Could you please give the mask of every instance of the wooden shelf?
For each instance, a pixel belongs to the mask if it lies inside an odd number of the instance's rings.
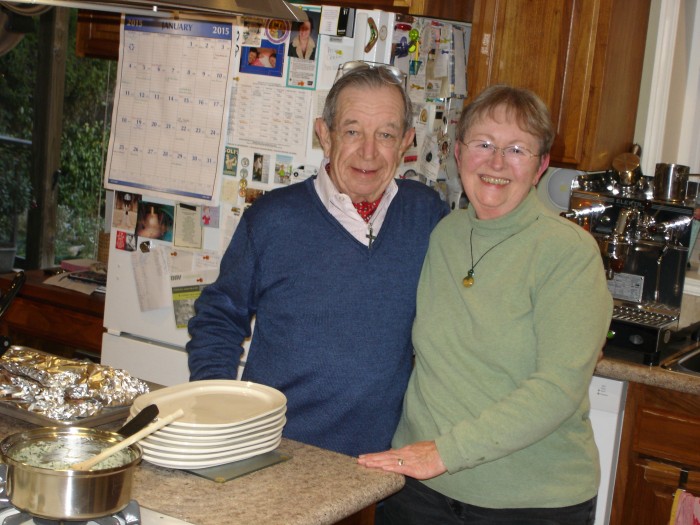
[[[12,344],[22,345],[52,353],[69,357],[78,356],[89,356],[98,358],[101,352],[104,309],[104,294],[89,295],[43,283],[48,276],[43,270],[26,271],[27,280],[3,316],[0,320],[0,334],[9,337]],[[14,273],[0,275],[0,289],[4,292],[10,287]]]

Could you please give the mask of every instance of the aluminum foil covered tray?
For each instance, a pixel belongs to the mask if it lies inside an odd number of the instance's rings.
[[[42,425],[77,425],[90,427],[121,419],[128,415],[129,407],[136,397],[149,392],[147,383],[131,376],[124,370],[116,369],[86,360],[71,359],[53,355],[23,346],[11,346],[0,358],[0,413]]]

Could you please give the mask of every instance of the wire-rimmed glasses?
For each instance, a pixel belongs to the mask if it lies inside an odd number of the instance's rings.
[[[512,166],[516,166],[523,165],[533,157],[541,157],[541,154],[535,154],[527,148],[517,145],[508,146],[504,148],[496,146],[488,141],[482,140],[472,140],[467,142],[459,141],[467,147],[472,158],[479,160],[484,160],[492,158],[497,151],[501,152],[505,162]]]
[[[340,65],[335,78],[335,82],[348,73],[361,69],[376,69],[380,72],[380,76],[387,82],[400,85],[405,88],[407,77],[405,73],[395,66],[381,63],[366,61],[356,60],[346,62]]]

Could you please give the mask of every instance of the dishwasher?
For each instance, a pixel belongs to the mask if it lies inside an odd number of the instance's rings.
[[[616,380],[594,375],[589,388],[589,396],[591,405],[590,418],[593,429],[594,437],[600,456],[601,478],[598,494],[595,525],[608,525],[610,518],[619,448],[627,386],[627,382]]]

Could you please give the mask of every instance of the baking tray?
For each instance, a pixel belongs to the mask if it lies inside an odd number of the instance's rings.
[[[64,420],[56,420],[23,408],[12,402],[4,401],[0,400],[0,414],[16,418],[26,422],[42,426],[49,426],[70,427],[74,426],[85,427],[94,427],[113,422],[126,419],[129,414],[130,406],[112,407],[105,407],[96,414],[87,417]]]

